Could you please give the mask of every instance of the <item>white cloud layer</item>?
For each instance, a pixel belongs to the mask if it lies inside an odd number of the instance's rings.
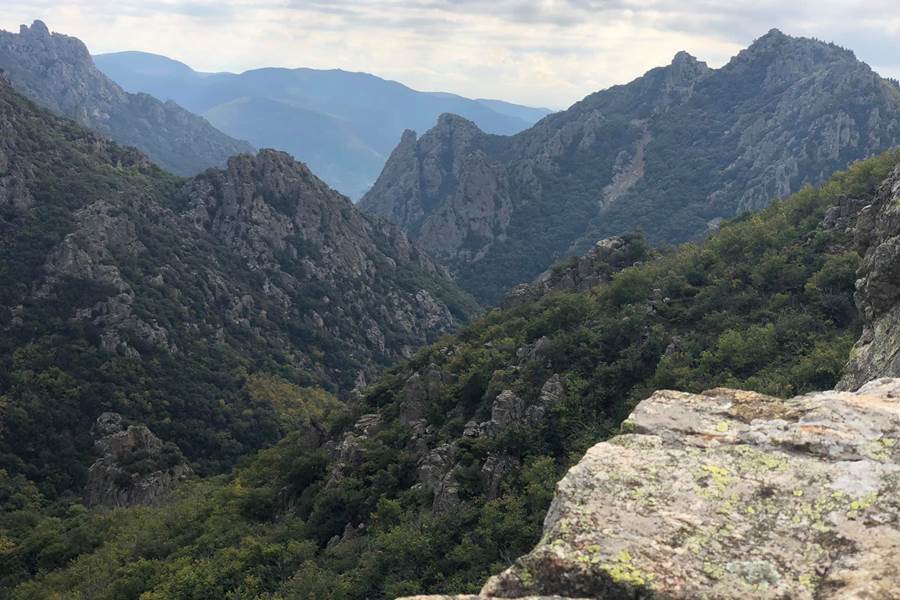
[[[10,30],[42,18],[52,30],[80,37],[94,53],[137,49],[166,55],[205,71],[236,71],[265,66],[332,68],[371,72],[420,89],[456,92],[471,97],[492,97],[561,109],[593,91],[630,80],[652,67],[667,63],[678,50],[686,50],[715,67],[774,26],[790,34],[816,37],[846,46],[884,75],[900,76],[900,16],[895,0],[820,0],[814,3],[768,0],[460,0],[3,0],[0,28]]]

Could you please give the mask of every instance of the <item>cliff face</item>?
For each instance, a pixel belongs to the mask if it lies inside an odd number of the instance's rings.
[[[854,390],[873,378],[900,376],[900,170],[896,170],[891,178],[885,181],[875,201],[861,209],[856,231],[857,244],[864,258],[858,274],[856,302],[864,322],[863,333],[853,350],[844,377],[840,383],[841,389]]]
[[[560,482],[544,524],[544,534],[537,547],[508,570],[490,580],[477,598],[734,598],[892,598],[900,595],[900,573],[895,560],[900,550],[898,489],[900,474],[900,379],[885,379],[873,381],[855,393],[825,392],[781,400],[750,392],[718,389],[697,395],[662,391],[641,402],[622,427],[627,432],[595,446]]]
[[[487,135],[465,120],[447,115],[418,140],[407,131],[372,190],[362,199],[361,207],[397,222],[457,275],[464,287],[491,303],[514,285],[531,279],[567,254],[585,251],[597,240],[641,228],[652,242],[681,242],[703,234],[726,218],[757,209],[810,183],[816,183],[853,161],[890,148],[900,140],[900,93],[894,84],[879,77],[850,52],[815,40],[793,38],[773,30],[716,71],[683,52],[669,66],[655,69],[629,84],[601,91],[513,137]]]
[[[128,94],[97,69],[85,45],[78,39],[49,31],[44,22],[36,21],[31,27],[23,25],[18,34],[0,31],[0,69],[4,70],[18,91],[37,103],[121,144],[137,147],[166,170],[181,175],[192,175],[210,167],[223,165],[229,156],[254,151],[248,143],[234,139],[217,130],[204,119],[191,113],[172,102],[164,103],[146,94]]]

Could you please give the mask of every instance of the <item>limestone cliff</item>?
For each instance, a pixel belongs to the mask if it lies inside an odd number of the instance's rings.
[[[784,400],[747,392],[719,388],[699,395],[661,391],[639,404],[623,426],[623,434],[594,446],[558,485],[538,547],[485,585],[480,595],[461,598],[721,599],[758,598],[900,598],[900,571],[896,559],[900,552],[900,379],[882,379],[871,382],[857,392],[821,392]]]
[[[163,168],[180,175],[192,175],[210,167],[223,165],[229,156],[254,151],[250,144],[232,138],[216,129],[204,119],[189,112],[173,102],[162,102],[146,94],[129,94],[97,69],[85,45],[76,38],[51,32],[43,22],[35,21],[31,27],[23,25],[18,34],[0,30],[0,70],[5,70],[16,89],[37,103],[55,112],[122,144],[137,147]]]

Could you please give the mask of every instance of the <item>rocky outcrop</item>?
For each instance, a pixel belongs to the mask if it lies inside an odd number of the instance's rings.
[[[96,450],[102,456],[90,466],[83,499],[87,506],[117,507],[154,504],[159,501],[180,482],[194,474],[176,445],[163,442],[144,425],[129,425],[121,414],[106,412],[99,416],[93,429]]]
[[[888,149],[900,142],[900,94],[893,83],[878,76],[849,51],[815,40],[791,37],[773,29],[720,69],[712,69],[686,53],[679,53],[668,66],[654,69],[631,83],[600,91],[513,137],[488,136],[463,119],[446,116],[418,139],[408,131],[360,206],[399,224],[448,268],[469,291],[488,303],[498,303],[508,289],[537,275],[562,258],[587,251],[595,241],[641,229],[652,243],[679,243],[705,234],[727,218],[759,209],[862,158]]]
[[[744,391],[717,389],[697,395],[662,390],[639,404],[623,426],[623,434],[594,446],[558,485],[539,545],[511,568],[488,581],[480,595],[451,598],[592,598],[728,599],[749,598],[900,598],[900,502],[900,379],[879,379],[866,385],[856,393],[831,391],[782,400]]]
[[[137,147],[166,170],[181,175],[192,175],[210,167],[223,165],[229,156],[254,151],[248,143],[231,138],[213,127],[209,122],[171,102],[162,102],[146,94],[129,94],[97,69],[85,45],[78,39],[49,31],[43,22],[35,21],[31,27],[23,25],[18,34],[0,31],[0,69],[4,69],[17,90],[39,104],[51,110],[122,144]]]
[[[861,210],[856,225],[856,239],[864,258],[858,273],[856,303],[864,322],[863,333],[853,349],[843,378],[839,385],[841,389],[852,390],[874,378],[900,376],[900,170],[895,170],[891,178],[884,182],[874,202]]]
[[[643,236],[639,234],[630,234],[601,240],[585,255],[564,262],[545,272],[533,282],[518,285],[507,293],[503,304],[505,308],[533,302],[549,294],[563,292],[583,292],[609,281],[614,273],[651,258],[652,254]]]

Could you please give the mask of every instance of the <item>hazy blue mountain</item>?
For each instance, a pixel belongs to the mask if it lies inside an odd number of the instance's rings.
[[[373,184],[391,151],[406,129],[429,129],[441,113],[451,112],[470,119],[486,132],[507,135],[526,129],[551,112],[547,109],[531,108],[494,100],[473,100],[452,94],[416,91],[404,85],[368,74],[334,70],[263,68],[240,73],[201,73],[180,62],[162,56],[140,52],[123,52],[94,56],[98,68],[128,91],[147,93],[164,100],[172,100],[203,116],[224,132],[247,139],[256,146],[282,149],[307,163],[330,184],[353,198],[358,198]]]
[[[97,69],[86,47],[79,39],[50,31],[45,23],[36,20],[31,27],[22,24],[18,33],[0,30],[0,67],[18,91],[33,101],[121,144],[137,147],[162,168],[179,175],[190,176],[215,166],[224,166],[228,158],[238,154],[254,152],[254,148],[245,141],[232,138],[213,127],[208,121],[188,111],[174,102],[163,102],[145,93],[129,93]]]

